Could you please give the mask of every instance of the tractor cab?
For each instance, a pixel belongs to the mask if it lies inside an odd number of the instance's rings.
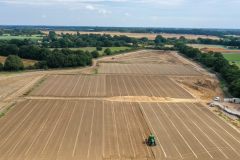
[[[150,146],[156,146],[156,143],[155,138],[153,134],[150,134],[150,135],[147,140],[147,145]]]

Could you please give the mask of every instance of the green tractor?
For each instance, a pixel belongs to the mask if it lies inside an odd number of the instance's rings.
[[[156,143],[155,138],[153,134],[150,134],[150,135],[147,140],[147,142],[146,142],[148,146],[156,146]]]

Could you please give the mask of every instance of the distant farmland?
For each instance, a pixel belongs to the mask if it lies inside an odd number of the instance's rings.
[[[155,39],[157,35],[161,35],[166,38],[181,38],[179,37],[183,36],[188,39],[194,39],[203,38],[216,39],[220,39],[219,37],[213,36],[201,35],[183,34],[175,34],[159,33],[136,33],[118,32],[83,32],[81,31],[78,33],[83,34],[109,34],[113,36],[115,35],[119,36],[120,35],[124,35],[135,38],[141,38],[146,37],[151,40],[153,40]],[[62,34],[60,33],[69,34],[75,34],[78,32],[76,31],[56,31],[57,34]],[[48,34],[49,31],[42,31],[43,33]]]
[[[240,50],[238,49],[230,49],[226,47],[228,46],[218,45],[213,45],[197,44],[188,44],[188,46],[189,46],[200,49],[201,51],[208,52],[212,51],[215,52],[219,52],[228,54],[239,53],[240,55]]]
[[[8,40],[15,39],[22,40],[26,39],[37,40],[42,40],[43,37],[40,35],[34,35],[28,36],[30,35],[24,35],[14,36],[7,34],[2,35],[0,36],[0,40]]]

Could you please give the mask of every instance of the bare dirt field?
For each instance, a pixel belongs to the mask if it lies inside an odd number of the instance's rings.
[[[236,160],[240,158],[240,134],[212,113],[206,108],[198,104],[192,103],[147,103],[113,102],[88,100],[80,101],[58,100],[27,100],[19,104],[4,117],[0,122],[1,127],[0,132],[1,137],[0,142],[0,160],[64,160],[89,159],[93,160],[98,159],[164,159],[169,159],[173,160],[178,159],[198,159],[203,160],[212,159],[223,160],[227,159]],[[156,136],[157,146],[152,148],[148,147],[144,144],[144,140],[151,131]]]
[[[102,63],[118,63],[131,64],[136,63],[140,64],[144,63],[157,64],[181,64],[185,63],[183,62],[173,55],[177,52],[165,51],[159,51],[151,50],[147,51],[145,50],[141,50],[143,51],[138,51],[132,54],[122,55],[117,56],[113,58],[106,58],[97,62]]]
[[[170,64],[128,64],[108,63],[100,63],[99,72],[99,73],[104,74],[136,74],[155,75],[193,75],[197,76],[201,75],[201,73],[197,71],[191,66],[186,65]]]
[[[28,85],[33,81],[37,80],[41,78],[41,76],[17,76],[13,78],[0,79],[0,100],[2,100],[6,98],[10,95],[15,93],[24,86]]]
[[[220,160],[227,159],[232,159],[236,160],[240,158],[240,136],[239,132],[234,129],[227,124],[218,117],[212,113],[205,107],[199,104],[191,103],[145,103],[140,105],[150,128],[155,135],[157,135],[158,147],[153,149],[156,157],[162,157],[159,159],[202,159],[200,160],[216,159]]]
[[[135,33],[117,32],[85,32],[81,31],[78,33],[83,34],[109,34],[113,36],[115,35],[120,36],[120,35],[124,35],[135,38],[141,38],[146,37],[151,40],[153,40],[155,39],[157,35],[161,35],[166,38],[181,38],[179,37],[183,36],[188,39],[194,39],[203,38],[216,39],[220,39],[219,37],[213,36],[201,35],[183,34],[175,34],[161,33],[157,34],[145,33]],[[64,33],[65,34],[77,34],[77,31],[54,31],[58,34]],[[47,34],[50,32],[48,31],[42,31],[43,33]]]
[[[202,104],[206,101],[196,93],[200,92],[205,95],[211,92],[212,97],[219,88],[219,84],[199,66],[174,53],[169,54],[165,52],[158,53],[146,50],[112,57],[102,58],[102,63],[94,62],[94,66],[84,69],[63,70],[34,73],[27,73],[21,76],[0,77],[3,87],[16,83],[13,78],[19,78],[19,86],[14,90],[5,99],[22,93],[38,79],[29,79],[33,77],[45,77],[21,97],[17,96],[21,100],[0,119],[0,160],[102,160],[208,160],[212,159],[221,160],[240,160],[240,129],[234,128]],[[152,132],[156,138],[157,146],[151,148],[145,144],[145,140]],[[98,68],[100,73],[89,75],[80,73]],[[23,81],[25,76],[30,78]],[[3,91],[7,91],[6,87]]]
[[[231,53],[231,54],[236,53],[240,53],[240,50],[238,49],[229,49],[225,46],[217,45],[213,45],[197,44],[187,44],[192,47],[197,48],[204,52],[211,52],[209,51],[224,53],[224,54]]]
[[[144,139],[150,132],[139,107],[129,103],[116,103],[100,101],[88,101],[38,100],[25,101],[19,104],[5,117],[0,122],[1,125],[0,132],[1,137],[0,142],[0,160],[66,160],[88,159],[95,160],[108,159],[140,159],[153,158],[153,152],[143,143]]]
[[[51,76],[38,87],[29,94],[32,96],[67,97],[104,97],[127,96],[138,96],[161,97],[184,98],[192,98],[192,96],[173,81],[166,77],[137,75],[139,76],[117,75],[55,75]]]

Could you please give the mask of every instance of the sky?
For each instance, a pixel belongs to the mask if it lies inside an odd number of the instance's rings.
[[[0,0],[0,25],[41,25],[74,26],[102,26],[125,27],[163,27],[186,28],[231,28],[240,29],[240,0]]]

